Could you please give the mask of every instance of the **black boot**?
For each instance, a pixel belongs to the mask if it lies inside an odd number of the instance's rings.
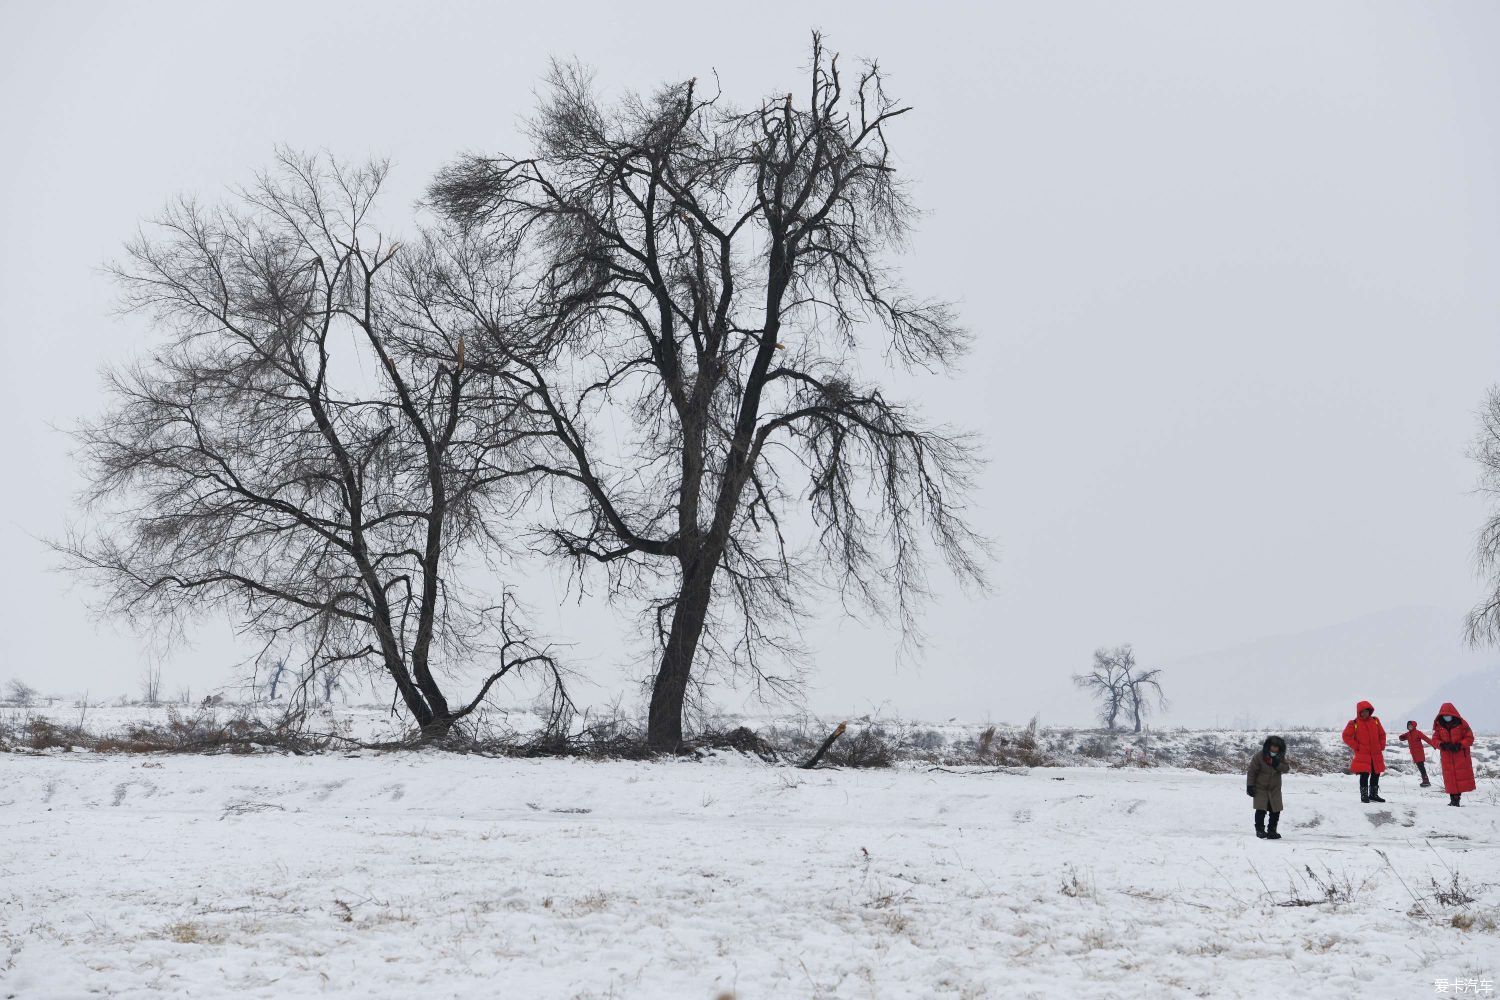
[[[1369,785],[1370,774],[1361,772],[1358,776],[1359,780],[1361,802],[1366,803],[1370,802]]]
[[[1450,800],[1449,805],[1456,807],[1462,806],[1460,801],[1461,795],[1458,793],[1450,793]]]
[[[1281,839],[1281,835],[1277,831],[1280,813],[1279,811],[1270,811],[1269,815],[1266,835],[1266,839]]]
[[[1380,776],[1377,772],[1370,775],[1369,790],[1369,801],[1377,803],[1384,803],[1387,801],[1378,795],[1379,781]]]
[[[1257,809],[1254,813],[1254,823],[1257,838],[1266,839],[1267,835],[1264,825],[1266,811]]]
[[[1431,783],[1428,777],[1425,762],[1417,762],[1417,766],[1421,775],[1421,779],[1420,787],[1430,787]]]

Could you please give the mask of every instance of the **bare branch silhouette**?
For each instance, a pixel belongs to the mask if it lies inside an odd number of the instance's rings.
[[[533,156],[461,158],[431,187],[431,202],[447,219],[444,322],[472,329],[485,363],[511,370],[524,405],[549,427],[548,495],[554,519],[539,529],[539,541],[583,575],[601,571],[612,595],[641,600],[658,656],[647,737],[660,750],[681,746],[683,705],[711,666],[748,671],[755,683],[775,691],[789,687],[780,666],[797,660],[797,643],[782,631],[823,587],[892,619],[915,640],[918,606],[928,593],[929,541],[961,582],[982,587],[988,545],[971,528],[964,509],[979,459],[972,436],[932,425],[861,373],[873,354],[918,370],[948,370],[970,342],[948,305],[909,296],[885,257],[902,247],[916,213],[896,172],[887,132],[909,109],[887,94],[879,67],[868,64],[851,80],[815,35],[808,76],[799,94],[780,92],[744,112],[695,79],[606,107],[578,66],[555,65],[531,126]],[[547,359],[517,357],[505,344],[521,327],[527,344],[546,345]]]
[[[303,678],[363,666],[384,672],[425,737],[438,737],[475,708],[493,684],[514,669],[544,667],[560,682],[557,666],[525,629],[509,592],[492,608],[461,586],[452,569],[460,558],[499,556],[513,544],[504,513],[524,490],[539,424],[524,398],[508,386],[503,365],[466,365],[464,341],[429,321],[433,258],[419,244],[407,251],[368,223],[386,172],[383,162],[354,167],[283,151],[275,168],[220,208],[182,199],[132,241],[116,270],[129,308],[148,314],[161,341],[148,359],[106,373],[111,405],[106,415],[77,431],[89,483],[82,501],[94,524],[57,545],[67,564],[99,584],[103,609],[142,622],[180,622],[186,615],[220,611],[263,642],[268,663],[297,648],[309,662]],[[478,697],[454,708],[445,693],[441,673],[473,664],[488,675]],[[506,348],[521,357],[528,348],[511,340]]]

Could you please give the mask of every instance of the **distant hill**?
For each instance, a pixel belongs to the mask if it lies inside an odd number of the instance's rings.
[[[1484,728],[1500,728],[1500,652],[1470,649],[1463,641],[1461,615],[1437,608],[1407,607],[1366,615],[1354,620],[1292,635],[1270,637],[1159,664],[1165,670],[1164,685],[1172,703],[1156,724],[1261,728],[1340,725],[1352,716],[1357,700],[1370,700],[1387,726],[1424,715],[1410,715],[1411,705],[1427,705],[1424,725],[1429,724],[1439,701],[1451,699],[1467,714],[1478,720],[1493,719]],[[1435,701],[1435,690],[1449,693]],[[1463,704],[1466,695],[1474,707]]]
[[[1401,716],[1401,727],[1407,719],[1416,720],[1423,731],[1429,731],[1439,706],[1445,702],[1451,702],[1478,733],[1500,733],[1500,669],[1492,668],[1450,679],[1434,688],[1429,696],[1417,702],[1417,706]]]

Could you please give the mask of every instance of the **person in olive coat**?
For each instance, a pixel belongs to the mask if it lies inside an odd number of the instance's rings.
[[[1280,736],[1272,735],[1265,740],[1261,749],[1252,757],[1247,772],[1247,794],[1253,798],[1256,837],[1263,839],[1282,839],[1276,829],[1283,806],[1281,790],[1283,775],[1289,771],[1285,742]]]

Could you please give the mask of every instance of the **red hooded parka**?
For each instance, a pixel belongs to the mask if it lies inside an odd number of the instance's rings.
[[[1354,752],[1350,767],[1350,773],[1366,773],[1383,774],[1386,769],[1383,754],[1386,742],[1386,734],[1379,719],[1372,714],[1368,719],[1359,718],[1359,713],[1366,709],[1374,709],[1369,701],[1360,701],[1357,705],[1355,718],[1347,723],[1343,732],[1343,742]]]
[[[1445,790],[1449,795],[1472,791],[1476,788],[1470,750],[1474,737],[1471,727],[1460,717],[1453,703],[1443,703],[1434,722],[1431,742],[1440,749]],[[1456,744],[1461,748],[1458,752],[1441,749],[1444,744]],[[1451,726],[1444,725],[1442,716],[1451,716],[1455,720]]]
[[[1399,734],[1398,739],[1407,743],[1412,760],[1417,763],[1425,763],[1425,749],[1423,744],[1432,742],[1427,736],[1418,729],[1413,728]]]

